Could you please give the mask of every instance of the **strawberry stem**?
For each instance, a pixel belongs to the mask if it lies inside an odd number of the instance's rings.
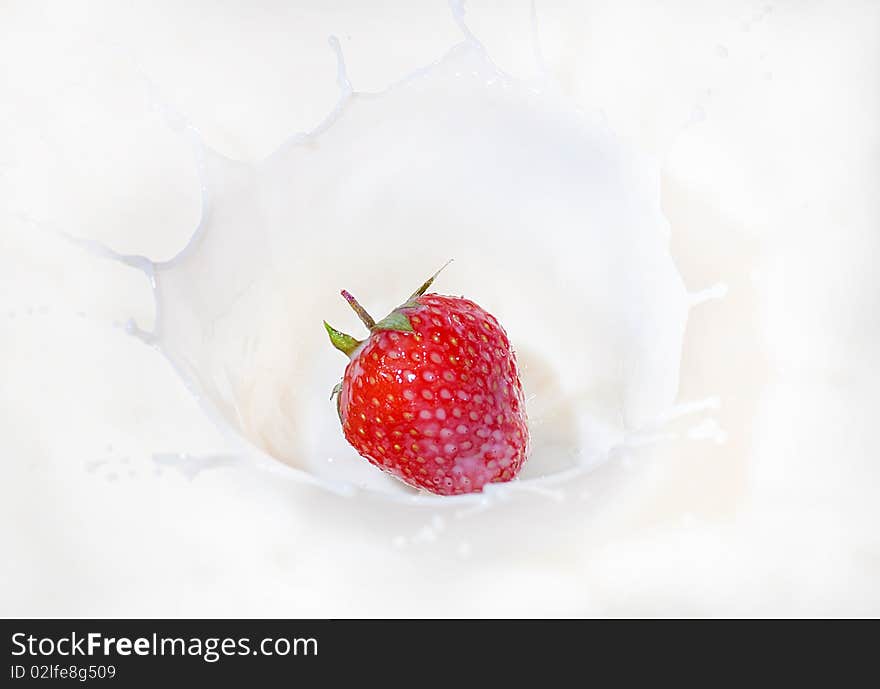
[[[341,294],[353,309],[363,323],[368,329],[372,329],[375,325],[375,321],[353,296],[347,290],[342,290]]]

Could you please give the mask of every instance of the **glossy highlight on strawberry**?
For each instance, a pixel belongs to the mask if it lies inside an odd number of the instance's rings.
[[[468,299],[425,293],[433,281],[433,276],[404,303],[377,324],[347,292],[342,293],[370,330],[370,336],[362,342],[325,324],[333,344],[351,358],[341,382],[336,388],[338,411],[344,435],[350,444],[372,464],[412,486],[442,495],[477,492],[486,484],[514,479],[526,459],[529,439],[522,387],[514,354],[506,334],[496,318]]]

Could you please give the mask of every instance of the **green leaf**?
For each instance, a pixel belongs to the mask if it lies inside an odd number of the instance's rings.
[[[395,310],[387,316],[378,322],[373,326],[372,330],[377,331],[390,331],[413,332],[413,328],[408,316],[399,310]]]
[[[330,397],[331,402],[335,396],[336,398],[336,403],[337,413],[341,424],[342,423],[341,404],[341,393],[343,385],[342,379],[333,387]]]
[[[360,346],[361,342],[349,335],[341,332],[337,330],[324,321],[324,325],[330,339],[332,345],[337,349],[350,357],[355,350]]]
[[[449,264],[453,262],[453,259],[450,259],[439,269],[414,292],[409,298],[406,303],[409,304],[414,303],[417,298],[423,295],[432,284],[437,277]]]
[[[333,388],[331,392],[330,399],[332,401],[334,397],[340,394],[342,389],[343,382],[340,380]]]

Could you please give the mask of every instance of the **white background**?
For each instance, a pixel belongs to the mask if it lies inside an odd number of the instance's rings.
[[[152,105],[166,101],[200,129],[209,145],[232,158],[259,160],[294,132],[313,128],[336,101],[335,60],[326,36],[340,37],[355,89],[377,90],[437,58],[462,37],[443,2],[239,2],[18,2],[0,1],[0,468],[0,615],[366,616],[431,615],[873,615],[880,613],[880,538],[877,534],[880,285],[874,268],[880,252],[880,2],[637,2],[537,2],[541,43],[550,74],[580,107],[602,110],[622,137],[664,158],[663,201],[673,230],[672,253],[691,291],[724,281],[728,295],[693,311],[682,360],[681,401],[720,397],[721,408],[677,424],[682,441],[631,456],[596,475],[593,485],[472,514],[351,500],[223,460],[224,442],[160,356],[117,327],[131,316],[148,325],[153,308],[143,276],[57,241],[47,226],[163,260],[182,247],[199,217],[198,187],[190,150]],[[501,67],[520,77],[534,75],[529,3],[471,2],[466,19]],[[214,458],[215,465],[193,476],[174,467],[174,452]],[[723,430],[724,442],[687,435],[709,418]]]

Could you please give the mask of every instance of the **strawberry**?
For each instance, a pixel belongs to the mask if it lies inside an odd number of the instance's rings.
[[[438,274],[433,275],[405,303],[376,323],[347,291],[341,293],[371,332],[362,342],[324,323],[332,344],[350,358],[342,380],[334,390],[343,433],[355,450],[372,464],[412,486],[442,495],[478,492],[486,483],[507,481],[515,477],[526,459],[529,439],[523,395],[515,357],[506,334],[494,317],[469,299],[425,293]]]

